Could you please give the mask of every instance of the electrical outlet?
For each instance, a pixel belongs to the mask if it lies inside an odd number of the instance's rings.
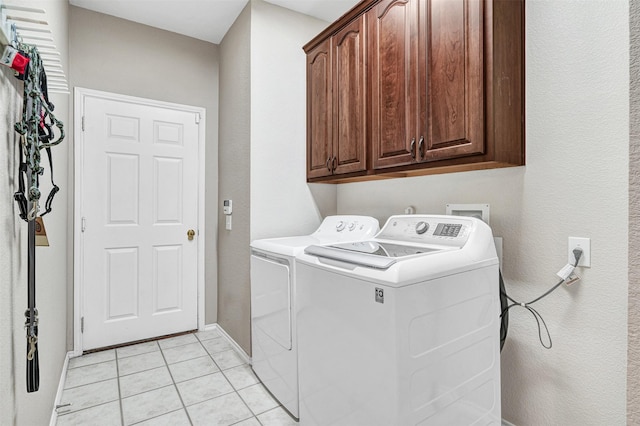
[[[568,242],[568,261],[572,266],[575,262],[575,257],[572,250],[578,247],[582,249],[583,253],[577,266],[582,267],[591,267],[590,250],[590,238],[569,237]]]

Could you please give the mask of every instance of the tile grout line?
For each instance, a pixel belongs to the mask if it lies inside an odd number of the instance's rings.
[[[214,355],[228,351],[233,351],[233,347],[225,350],[210,352],[207,348],[204,343],[222,336],[218,336],[203,340],[194,333],[197,341],[187,342],[167,348],[162,348],[157,339],[154,343],[160,352],[164,363],[164,367],[168,370],[171,379],[171,383],[166,386],[172,385],[178,394],[182,408],[187,416],[189,423],[193,426],[193,421],[188,411],[184,400],[180,392],[175,378],[169,366],[168,360],[164,353],[165,349],[170,350],[193,343],[199,343],[206,353],[202,358],[206,356],[212,361],[224,378],[231,390],[227,395],[234,394],[239,398],[245,408],[252,414],[249,417],[233,424],[240,423],[247,420],[255,419],[257,424],[262,425],[264,424],[256,417],[271,410],[270,409],[260,413],[256,414],[240,394],[239,391],[262,383],[259,379],[256,383],[236,389],[225,372],[242,367],[247,364],[243,362],[238,365],[234,365],[222,370],[214,357]],[[121,376],[119,362],[131,357],[138,355],[143,355],[154,351],[145,352],[141,354],[133,354],[123,357],[118,353],[117,348],[114,348],[114,356],[113,360],[115,364],[117,384],[118,390],[117,399],[119,406],[121,425],[125,426],[123,399],[124,399],[122,390],[121,377],[125,377],[130,375],[152,370],[152,368],[127,374]],[[97,362],[72,368],[73,369],[85,367],[93,367],[96,365],[111,361],[106,359],[105,361]],[[77,386],[69,389],[73,389],[83,386],[107,381],[112,379],[98,380],[100,381]],[[170,413],[178,412],[180,408],[150,418],[152,419],[160,417]],[[188,362],[193,359],[187,359],[179,362]],[[137,423],[146,421],[151,419],[144,419]],[[205,374],[197,377],[203,377],[209,374]],[[97,405],[104,405],[110,402]],[[277,407],[272,408],[277,410]],[[215,399],[216,397],[209,399]],[[223,396],[224,394],[218,396]]]
[[[79,388],[80,387],[89,386],[94,384],[101,383],[111,380],[113,380],[113,378],[109,378],[105,379],[99,380],[92,382],[83,384],[63,389],[65,391]]]
[[[226,395],[233,393],[237,396],[244,405],[252,415],[252,416],[246,419],[241,420],[237,423],[250,419],[252,417],[256,418],[256,420],[260,425],[261,423],[257,418],[257,417],[238,392],[231,382],[224,373],[224,371],[216,361],[213,356],[202,343],[202,340],[201,341],[196,334],[196,337],[205,351],[209,356],[218,368],[223,377],[227,382],[230,386],[233,391]],[[216,398],[211,398],[214,399]]]
[[[141,423],[147,422],[150,420],[157,419],[163,416],[180,411],[184,409],[185,408],[178,408],[178,409],[170,411],[166,413],[160,414],[158,415],[147,419],[141,420],[135,423],[131,424],[131,426],[139,425]],[[169,385],[165,386],[167,387],[171,386]]]
[[[251,417],[231,424],[228,426],[235,426],[252,418],[253,418],[257,421],[260,426],[262,426],[262,423],[257,419],[257,415],[256,417],[255,415]]]
[[[114,349],[114,358],[90,364],[78,366],[71,368],[67,367],[67,371],[86,367],[90,367],[101,364],[106,363],[114,362],[116,369],[116,378],[110,378],[94,381],[63,389],[63,392],[110,381],[114,379],[118,381],[118,395],[116,399],[102,402],[101,403],[88,406],[78,409],[58,414],[58,417],[67,416],[71,417],[79,413],[102,406],[110,404],[114,402],[118,402],[122,426],[123,424],[123,418],[122,409],[120,401],[117,355]]]
[[[118,389],[118,401],[120,410],[121,424],[123,426],[125,426],[123,410],[122,394],[121,389],[120,382],[119,365],[118,358],[118,354],[116,349],[114,349],[115,355],[116,370],[116,374]]]
[[[75,414],[90,410],[95,408],[110,404],[117,401],[118,400],[112,400],[114,401],[109,401],[98,404],[92,406],[86,407],[73,411],[66,412],[64,413],[59,413],[58,418],[69,416],[69,417],[73,417]]]
[[[177,393],[181,403],[184,411],[191,426],[192,425],[193,426],[193,422],[190,416],[181,394],[178,388],[166,358],[165,357],[163,349],[158,343],[159,348],[160,346],[160,352],[165,364],[171,378],[172,383],[176,392]]]
[[[260,422],[257,418],[257,416],[248,404],[231,383],[231,386],[234,390],[234,392],[238,397],[240,400],[249,411],[256,420],[260,423]],[[229,381],[223,373],[223,377]]]

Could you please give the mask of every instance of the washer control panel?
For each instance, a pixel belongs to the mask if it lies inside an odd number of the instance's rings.
[[[381,239],[404,241],[411,241],[426,244],[430,244],[454,246],[462,247],[466,242],[474,224],[473,220],[458,216],[403,215],[403,216],[391,216],[376,238]]]
[[[424,234],[429,228],[429,224],[425,221],[422,221],[418,222],[415,229],[417,234]]]

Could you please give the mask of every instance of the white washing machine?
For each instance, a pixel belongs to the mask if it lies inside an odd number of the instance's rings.
[[[335,426],[476,425],[501,425],[499,316],[500,312],[498,265],[491,229],[481,220],[456,216],[392,216],[374,239],[352,243],[309,247],[297,259],[297,287],[300,402],[300,420],[303,425]]]
[[[373,238],[380,228],[377,219],[364,216],[343,216],[328,216],[312,235],[256,240],[251,243],[251,312],[252,346],[252,366],[254,371],[266,387],[293,416],[299,417],[297,344],[295,310],[296,290],[295,267],[295,257],[306,247],[313,244],[324,244]]]

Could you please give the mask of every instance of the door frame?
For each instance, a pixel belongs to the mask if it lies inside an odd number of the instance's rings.
[[[82,159],[84,146],[83,115],[86,98],[97,98],[114,101],[132,103],[194,113],[195,118],[199,113],[198,140],[198,177],[197,236],[197,324],[199,330],[203,330],[205,326],[205,191],[205,182],[206,108],[191,106],[101,91],[78,87],[74,88],[74,140],[73,151],[74,157],[73,198],[74,202],[73,231],[73,282],[74,286],[73,319],[73,334],[74,342],[72,356],[81,356],[83,351],[83,338],[81,330],[81,319],[84,315],[83,270],[83,260],[84,240],[81,228],[82,224],[81,193],[82,195],[84,166]]]

